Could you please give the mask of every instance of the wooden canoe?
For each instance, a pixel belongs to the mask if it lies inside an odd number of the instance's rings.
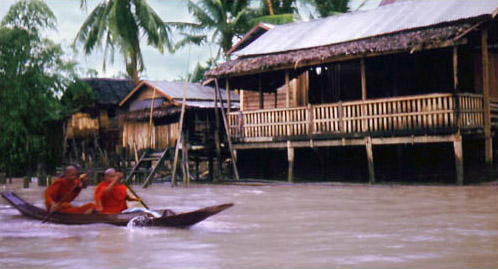
[[[191,226],[232,206],[232,203],[228,203],[219,205],[208,207],[193,211],[155,218],[144,212],[138,212],[122,214],[75,214],[53,213],[47,220],[47,222],[62,224],[77,225],[103,223],[122,226],[126,226],[130,220],[138,216],[145,216],[139,221],[139,225],[144,226],[174,227],[183,228]],[[43,220],[47,216],[48,212],[27,202],[12,192],[2,192],[1,196],[5,199],[23,215],[32,219]],[[165,210],[159,210],[160,214]]]

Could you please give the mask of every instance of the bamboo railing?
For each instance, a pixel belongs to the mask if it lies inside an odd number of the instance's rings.
[[[402,132],[433,133],[439,130],[446,130],[458,128],[480,128],[484,126],[483,101],[482,95],[463,93],[461,94],[435,94],[345,102],[315,105],[308,105],[308,107],[282,108],[229,113],[229,123],[230,135],[235,138],[253,139],[279,137],[294,137],[333,134],[394,134]],[[496,111],[495,115],[498,123],[498,99],[491,108]]]
[[[498,127],[498,99],[491,98],[490,101],[490,107],[491,125],[495,127]]]

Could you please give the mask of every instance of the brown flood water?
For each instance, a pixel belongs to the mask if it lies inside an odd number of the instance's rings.
[[[80,226],[45,224],[23,217],[3,200],[0,205],[0,268],[23,267],[60,267],[67,268],[112,267],[285,267],[478,267],[498,268],[498,186],[382,186],[315,184],[259,186],[211,185],[194,185],[190,188],[171,188],[167,185],[156,184],[145,190],[135,187],[152,208],[169,208],[182,212],[220,203],[235,202],[234,207],[188,229],[117,227],[103,224]],[[27,200],[41,207],[43,189],[38,187],[23,190],[19,182],[12,185],[0,186],[1,190],[13,190]],[[89,187],[76,201],[80,203],[91,201],[93,188]]]

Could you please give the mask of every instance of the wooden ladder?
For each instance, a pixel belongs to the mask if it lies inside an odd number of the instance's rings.
[[[148,149],[141,156],[138,161],[133,167],[126,179],[126,184],[129,184],[131,179],[136,172],[140,165],[141,165],[147,162],[152,162],[156,161],[156,164],[152,166],[152,168],[149,172],[142,187],[145,188],[149,185],[151,180],[163,162],[169,150],[168,146],[161,152],[154,152]]]

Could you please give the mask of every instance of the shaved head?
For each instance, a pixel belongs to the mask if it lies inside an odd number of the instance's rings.
[[[112,174],[113,174],[117,171],[113,168],[107,168],[109,169],[105,170],[105,175]]]
[[[105,180],[110,181],[111,181],[114,176],[116,172],[117,171],[113,168],[108,168],[105,172],[104,176]]]
[[[64,171],[63,176],[64,178],[71,179],[75,179],[77,175],[77,168],[74,166],[67,166]]]

